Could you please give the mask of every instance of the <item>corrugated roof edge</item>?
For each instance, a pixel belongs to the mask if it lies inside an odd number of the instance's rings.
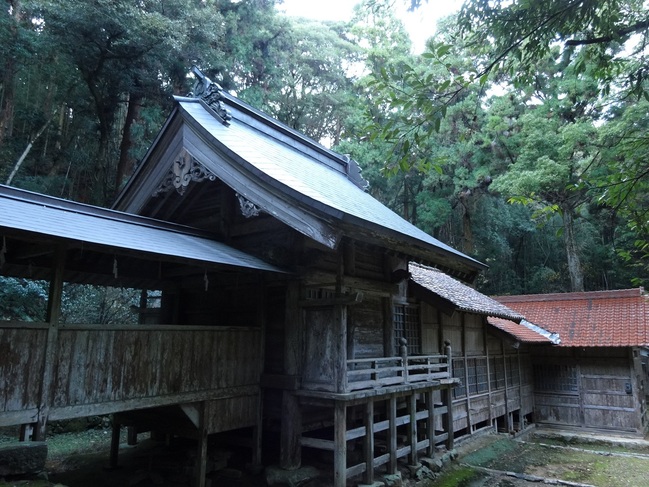
[[[4,197],[26,202],[86,215],[113,220],[132,223],[137,225],[160,229],[167,231],[210,239],[214,239],[214,234],[195,228],[123,212],[73,201],[0,184],[0,197]]]

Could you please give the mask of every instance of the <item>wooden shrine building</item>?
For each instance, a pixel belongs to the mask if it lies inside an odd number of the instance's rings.
[[[196,71],[198,78],[193,97],[179,98],[161,132],[110,211],[0,186],[0,275],[49,282],[42,320],[0,320],[0,425],[22,424],[26,436],[33,427],[33,438],[43,438],[48,420],[114,413],[115,422],[198,439],[197,485],[204,485],[207,435],[234,430],[251,446],[253,464],[276,460],[287,470],[301,465],[303,450],[322,450],[332,457],[335,487],[354,481],[372,485],[376,471],[395,473],[399,459],[415,465],[420,455],[434,456],[439,445],[451,446],[455,436],[494,426],[514,430],[533,411],[530,350],[551,339],[519,324],[522,315],[468,287],[486,266],[424,233],[370,197],[356,162],[329,150],[230,95]],[[134,324],[68,323],[61,312],[68,284],[134,288],[141,293]]]

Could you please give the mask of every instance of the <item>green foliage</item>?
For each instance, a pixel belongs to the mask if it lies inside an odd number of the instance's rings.
[[[38,281],[0,276],[0,320],[30,321],[41,322],[45,321],[48,295],[48,284],[43,281]]]
[[[65,284],[62,297],[61,322],[69,324],[138,324],[138,314],[132,311],[132,307],[137,307],[139,303],[140,291],[133,289],[119,288],[72,284]]]
[[[615,0],[576,2],[569,0],[548,0],[541,2],[522,0],[512,1],[472,0],[465,3],[459,18],[460,31],[473,44],[484,46],[488,55],[488,61],[482,66],[482,72],[487,73],[493,71],[505,72],[521,84],[533,83],[537,63],[547,57],[558,43],[562,46],[564,62],[572,63],[578,73],[590,72],[599,82],[604,93],[608,93],[613,82],[636,95],[643,93],[646,67],[641,47],[631,48],[634,33],[646,33],[649,23],[646,8],[641,0]],[[616,57],[623,47],[628,48],[631,54],[624,57]]]

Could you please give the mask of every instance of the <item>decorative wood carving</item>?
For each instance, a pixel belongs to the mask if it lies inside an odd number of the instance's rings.
[[[246,218],[250,218],[258,216],[262,210],[258,206],[248,200],[244,197],[237,193],[236,196],[239,202],[242,215]]]
[[[220,85],[212,81],[207,77],[195,66],[191,69],[197,79],[193,89],[192,96],[202,99],[218,116],[223,124],[227,126],[232,118],[231,114],[225,107],[222,94],[223,90]]]
[[[186,189],[190,182],[201,182],[206,180],[213,181],[216,179],[216,175],[211,172],[200,163],[184,149],[183,149],[178,157],[173,163],[165,178],[152,194],[153,198],[175,189],[181,195],[185,194]]]

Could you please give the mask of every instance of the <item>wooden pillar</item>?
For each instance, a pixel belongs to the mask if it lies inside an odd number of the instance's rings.
[[[205,487],[206,483],[207,465],[208,435],[208,431],[206,421],[206,404],[204,402],[199,404],[198,409],[199,414],[198,431],[198,439],[195,472],[195,480],[194,485],[197,487]]]
[[[507,372],[507,358],[505,352],[505,344],[504,340],[501,340],[501,349],[503,365],[504,381],[504,391],[506,419],[507,426],[507,433],[510,433],[513,429],[512,412],[511,414],[509,402],[508,381],[509,376]]]
[[[302,416],[298,397],[291,391],[282,391],[282,422],[280,436],[280,466],[290,471],[301,467],[301,450]],[[284,370],[287,375],[299,376],[301,372],[301,366],[303,358],[302,345],[303,340],[301,311],[298,305],[300,288],[299,282],[290,282],[287,287],[286,300],[285,337]]]
[[[131,446],[137,445],[137,428],[134,426],[128,426],[127,429],[127,443],[130,447]]]
[[[346,472],[347,468],[346,449],[346,404],[342,401],[336,401],[334,407],[334,487],[346,487]]]
[[[259,346],[259,359],[263,370],[265,362],[265,348],[267,328],[267,321],[266,319],[268,307],[267,292],[267,284],[262,273],[259,277],[259,302],[257,308],[256,322],[261,330],[261,338]],[[252,457],[251,461],[253,468],[261,468],[262,462],[263,415],[264,397],[264,389],[260,387],[258,398],[256,402],[257,406],[256,424],[253,428],[252,435]]]
[[[429,443],[426,453],[428,457],[433,458],[435,451],[435,415],[434,394],[434,390],[428,390],[425,394],[426,398],[426,402],[428,410],[428,417],[426,425],[426,435],[428,439]]]
[[[447,450],[452,450],[454,446],[454,431],[453,408],[453,396],[452,391],[453,385],[451,384],[445,388],[444,394],[443,394],[447,408],[446,421],[445,427],[447,434],[447,440],[446,444]],[[451,378],[453,377],[452,362],[452,350],[450,341],[446,340],[445,343],[445,355],[447,356],[448,364],[448,371]]]
[[[45,441],[47,419],[51,402],[51,390],[58,346],[58,337],[61,308],[61,301],[63,289],[63,276],[65,267],[66,249],[63,245],[59,245],[54,253],[47,308],[46,320],[49,324],[40,394],[40,402],[37,423],[32,436],[34,441]]]
[[[448,436],[447,437],[446,447],[450,452],[454,447],[454,428],[452,396],[452,385],[445,388],[444,394],[446,401],[445,401],[447,406],[446,423],[445,428]]]
[[[22,424],[20,425],[19,436],[19,441],[23,442],[31,440],[34,431],[34,427],[32,423],[27,423],[29,424]]]
[[[467,427],[469,434],[473,434],[473,423],[471,411],[471,397],[469,381],[469,364],[467,351],[466,314],[462,312],[460,323],[461,329],[462,351],[464,366],[464,381],[466,394],[465,395],[465,404]]]
[[[113,418],[111,426],[112,431],[111,434],[111,441],[109,457],[109,468],[114,469],[118,467],[119,444],[120,442],[121,425],[117,419]]]
[[[257,416],[255,425],[252,432],[252,460],[251,462],[253,467],[260,467],[262,464],[262,440],[263,418],[263,389],[260,389],[257,404]]]
[[[389,415],[388,443],[390,458],[389,457],[388,472],[390,474],[395,474],[397,470],[397,434],[396,421],[397,411],[396,398],[393,394],[388,401],[388,417]]]
[[[487,380],[487,384],[489,407],[489,422],[493,428],[494,422],[494,410],[492,398],[492,393],[491,380],[492,374],[496,371],[492,371],[490,365],[489,344],[487,332],[485,331],[483,335],[485,352],[486,360]],[[483,330],[487,330],[484,326]]]
[[[301,443],[302,421],[301,409],[298,398],[292,391],[283,391],[282,406],[282,425],[280,435],[280,465],[283,469],[294,470],[301,466]]]
[[[344,394],[347,390],[347,306],[338,304],[335,306],[334,319],[335,323],[333,324],[337,330],[335,337],[336,342],[335,347],[335,352],[333,367],[333,372],[336,392]]]
[[[409,441],[411,446],[410,459],[410,465],[417,465],[418,463],[417,441],[418,437],[417,426],[416,403],[416,396],[413,392],[408,397],[409,423],[408,431]]]
[[[364,480],[365,484],[370,485],[374,483],[374,468],[373,464],[374,460],[374,433],[373,429],[374,425],[374,403],[371,397],[366,405],[365,414],[365,425],[364,452],[365,464],[366,468],[364,476]]]

